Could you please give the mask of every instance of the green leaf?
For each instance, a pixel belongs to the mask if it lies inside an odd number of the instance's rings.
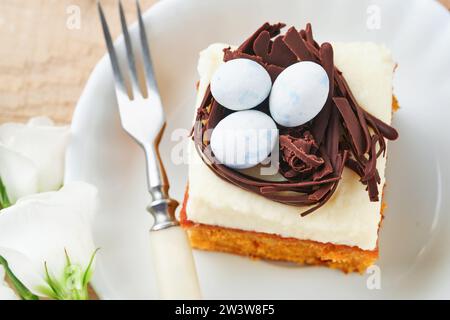
[[[39,298],[28,290],[23,284],[14,274],[9,267],[8,262],[1,255],[0,258],[0,265],[3,265],[7,278],[9,279],[19,295],[23,300],[39,300]]]
[[[101,248],[97,248],[92,255],[89,263],[88,266],[85,271],[83,277],[83,286],[87,288],[88,285],[92,277],[93,272],[92,267],[94,259],[97,253],[100,249]]]
[[[0,176],[0,209],[6,208],[12,205],[7,194],[5,185],[4,184]]]
[[[58,281],[54,280],[52,276],[50,275],[47,264],[45,261],[44,264],[46,278],[45,278],[48,285],[49,285],[51,290],[49,290],[46,292],[49,297],[53,299],[59,300],[63,299],[63,290]]]

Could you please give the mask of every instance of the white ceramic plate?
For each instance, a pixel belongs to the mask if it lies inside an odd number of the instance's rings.
[[[193,113],[198,52],[213,42],[239,44],[265,21],[276,22],[281,21],[300,27],[310,21],[319,41],[372,41],[385,43],[390,48],[399,64],[395,80],[395,92],[402,106],[393,120],[400,133],[400,140],[391,144],[387,176],[387,201],[389,205],[381,235],[381,256],[378,262],[382,289],[369,290],[366,284],[370,275],[350,275],[320,267],[303,267],[252,260],[227,254],[194,252],[204,298],[283,298],[290,299],[325,298],[450,298],[450,252],[448,248],[450,237],[449,200],[450,164],[450,14],[433,0],[343,0],[241,1],[164,0],[150,9],[145,16],[158,81],[168,120],[168,126],[162,145],[162,152],[171,183],[173,196],[181,200],[185,186],[187,169],[185,165],[171,162],[170,155],[173,146],[179,142],[173,134],[178,127],[189,130]],[[119,125],[109,60],[103,57],[93,72],[74,114],[72,129],[73,136],[67,157],[67,180],[83,180],[95,184],[100,190],[100,212],[95,223],[95,239],[100,247],[94,285],[101,299],[148,299],[157,298],[149,253],[148,232],[152,222],[145,209],[149,200],[146,190],[143,153],[123,131]],[[117,43],[123,60],[123,44],[120,38]],[[136,27],[131,34],[136,36]]]

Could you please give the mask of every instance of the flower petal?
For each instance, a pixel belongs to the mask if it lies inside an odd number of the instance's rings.
[[[21,197],[38,192],[38,171],[34,163],[29,159],[16,152],[5,147],[0,144],[0,176],[6,189],[8,197],[11,203],[15,203]]]
[[[36,292],[39,281],[32,274],[38,275],[41,280],[45,278],[44,262],[46,262],[51,275],[58,279],[63,276],[64,268],[66,264],[65,249],[70,257],[71,263],[86,268],[95,249],[91,229],[97,194],[96,188],[88,184],[80,182],[66,184],[60,191],[43,193],[25,197],[21,199],[13,206],[3,210],[0,216],[0,254],[8,261],[11,269],[16,275],[33,293],[42,295],[42,292]],[[28,265],[31,270],[25,270],[28,266],[22,266],[24,260],[19,258],[14,252],[19,253],[29,260]]]
[[[38,191],[45,191],[56,190],[62,185],[64,170],[64,157],[69,135],[69,129],[67,126],[59,127],[53,126],[51,120],[41,117],[32,119],[28,124],[8,123],[0,125],[0,143],[6,148],[17,153],[30,160],[37,167]],[[20,174],[20,172],[15,172],[14,175]],[[7,185],[7,189],[11,188]]]
[[[15,293],[4,281],[5,277],[5,271],[2,265],[0,265],[0,300],[19,300],[18,296]]]
[[[45,116],[37,116],[39,117],[34,117],[30,119],[29,120],[27,124],[27,125],[32,126],[44,127],[47,126],[54,126],[54,122],[49,118]]]
[[[49,288],[45,281],[45,277],[43,275],[39,270],[43,263],[37,263],[33,261],[21,252],[4,247],[0,247],[0,254],[3,258],[7,260],[10,269],[18,279],[22,282],[24,286],[28,289],[34,294],[42,296],[40,291],[36,288]]]

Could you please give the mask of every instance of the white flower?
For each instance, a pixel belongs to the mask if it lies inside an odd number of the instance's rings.
[[[0,126],[0,178],[6,188],[6,192],[10,204],[14,203],[23,196],[41,192],[56,190],[61,187],[63,181],[64,169],[64,161],[65,151],[69,136],[69,129],[66,125],[62,127],[54,126],[50,119],[43,117],[31,119],[27,124],[7,123]],[[0,209],[2,205],[0,197]]]
[[[14,291],[4,282],[5,275],[5,271],[2,265],[0,265],[0,300],[18,300],[18,298]]]
[[[95,208],[97,191],[95,187],[81,182],[74,182],[66,185],[58,191],[38,194],[22,198],[14,205],[3,210],[0,215],[0,254],[8,263],[10,269],[26,288],[36,295],[49,297],[55,299],[87,299],[87,285],[92,275],[93,267],[91,258],[95,255],[96,248],[94,244],[91,227]]]

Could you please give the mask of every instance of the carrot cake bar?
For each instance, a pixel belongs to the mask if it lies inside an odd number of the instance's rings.
[[[190,156],[188,184],[181,214],[181,223],[188,233],[193,248],[231,253],[257,258],[295,262],[300,264],[323,265],[349,272],[362,272],[378,259],[378,234],[383,215],[383,190],[385,183],[387,140],[395,140],[398,136],[396,130],[390,126],[394,102],[392,80],[396,66],[387,47],[373,43],[316,43],[309,23],[303,31],[291,27],[283,35],[280,30],[286,25],[266,23],[238,47],[214,43],[201,52],[198,67],[200,76],[194,126],[189,148]],[[237,143],[240,137],[244,145]]]

